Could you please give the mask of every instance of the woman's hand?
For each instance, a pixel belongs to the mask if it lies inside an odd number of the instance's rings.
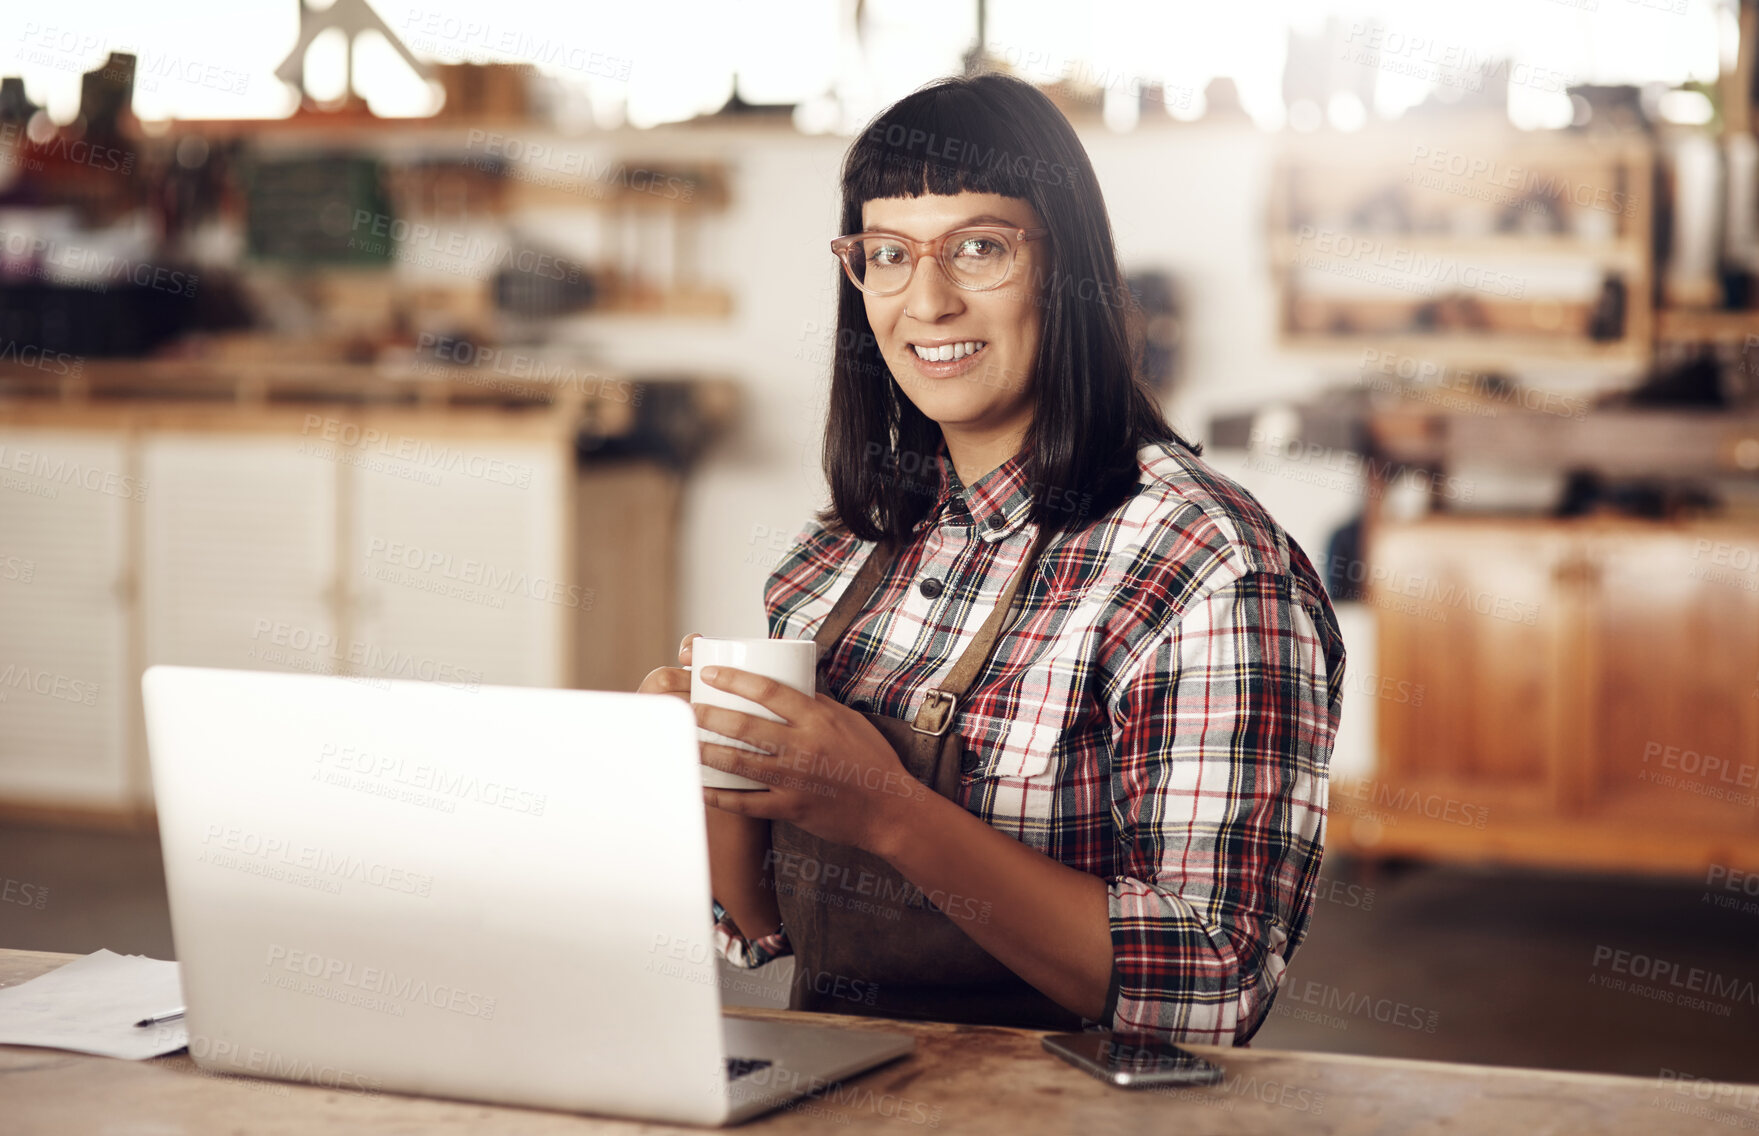
[[[637,693],[658,693],[671,694],[688,701],[692,673],[682,668],[691,665],[692,641],[701,634],[692,632],[684,638],[678,653],[679,667],[658,667],[648,673],[638,687]]]
[[[759,748],[762,754],[704,741],[701,747],[704,764],[768,783],[769,790],[704,789],[705,802],[714,808],[751,817],[786,820],[822,839],[871,851],[911,805],[927,796],[927,787],[909,774],[884,736],[860,714],[824,694],[808,695],[775,680],[732,667],[706,667],[699,673],[707,684],[755,702],[784,720],[776,722],[729,708],[696,705],[699,726]]]

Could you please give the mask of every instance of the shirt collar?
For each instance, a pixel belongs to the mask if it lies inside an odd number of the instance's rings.
[[[980,538],[991,543],[1007,538],[1026,521],[1032,503],[1031,488],[1026,475],[1027,456],[1023,451],[980,477],[969,487],[963,485],[955,469],[943,438],[938,448],[941,477],[937,514],[944,515],[950,510],[956,511],[955,502],[967,513]]]

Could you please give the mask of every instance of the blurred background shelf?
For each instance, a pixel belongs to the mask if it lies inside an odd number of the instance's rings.
[[[1570,335],[1496,334],[1462,330],[1433,334],[1397,334],[1302,332],[1285,333],[1279,343],[1287,351],[1360,358],[1365,350],[1417,357],[1429,362],[1446,363],[1478,368],[1506,368],[1535,361],[1640,361],[1648,358],[1648,345],[1635,342],[1597,343]]]
[[[1452,130],[1442,145],[1435,132],[1412,126],[1383,127],[1320,144],[1296,138],[1285,147],[1273,172],[1268,214],[1270,268],[1279,292],[1279,335],[1290,350],[1353,349],[1366,334],[1453,359],[1471,336],[1481,357],[1644,355],[1650,350],[1654,152],[1644,140],[1584,136],[1548,138],[1542,146],[1520,132],[1482,121]]]
[[[1605,408],[1555,415],[1511,412],[1492,415],[1440,412],[1416,407],[1376,412],[1370,422],[1377,453],[1397,462],[1430,469],[1455,469],[1466,464],[1551,473],[1579,470],[1608,474],[1665,477],[1747,476],[1759,471],[1759,412],[1732,414],[1724,411],[1663,408]]]
[[[1664,340],[1694,342],[1717,341],[1739,341],[1745,347],[1748,340],[1759,336],[1759,310],[1735,310],[1664,309],[1657,314],[1657,338]]]

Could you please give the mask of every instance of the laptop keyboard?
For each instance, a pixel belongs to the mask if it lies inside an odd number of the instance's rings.
[[[773,1061],[764,1059],[728,1057],[726,1061],[727,1076],[729,1081],[735,1080],[772,1065]]]

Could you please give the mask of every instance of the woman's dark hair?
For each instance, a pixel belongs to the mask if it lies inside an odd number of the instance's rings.
[[[1029,84],[1004,75],[941,79],[911,94],[877,116],[849,148],[842,172],[842,232],[862,231],[862,205],[870,199],[977,192],[1020,198],[1033,206],[1050,233],[1031,247],[1038,266],[1043,326],[1031,377],[1036,409],[1025,441],[1028,480],[1037,486],[1030,519],[1050,533],[1080,528],[1124,500],[1137,484],[1137,449],[1156,440],[1192,447],[1168,425],[1149,386],[1140,376],[1132,341],[1134,307],[1117,264],[1111,228],[1093,168],[1070,123],[1045,95]],[[902,393],[882,357],[860,292],[839,269],[838,315],[823,459],[832,499],[818,519],[865,540],[906,539],[934,502],[938,473],[931,461],[940,443],[940,428]]]

